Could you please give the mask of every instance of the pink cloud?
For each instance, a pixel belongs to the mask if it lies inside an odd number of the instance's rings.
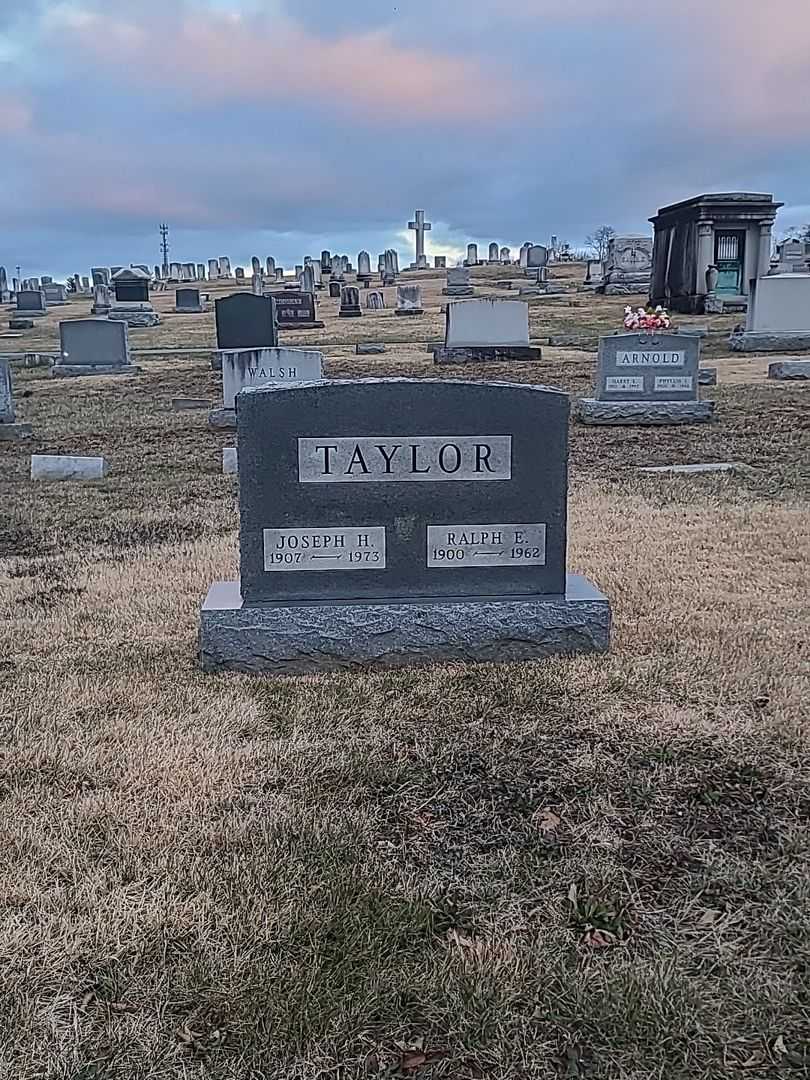
[[[281,17],[236,17],[201,10],[192,17],[181,16],[153,22],[153,31],[111,15],[74,17],[58,28],[59,37],[90,56],[93,61],[126,73],[128,78],[197,103],[316,101],[373,121],[477,121],[496,118],[505,107],[517,108],[524,96],[502,76],[494,82],[475,60],[397,45],[387,31],[375,31],[328,39],[315,36]]]
[[[21,134],[29,130],[31,126],[31,111],[24,103],[10,99],[0,100],[0,135],[16,135]]]

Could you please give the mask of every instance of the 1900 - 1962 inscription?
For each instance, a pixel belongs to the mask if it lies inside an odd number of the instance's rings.
[[[384,569],[386,565],[386,540],[384,527],[363,527],[279,529],[267,528],[263,530],[265,570],[269,572],[288,571],[324,571],[333,570]]]
[[[546,526],[543,522],[529,524],[435,525],[427,527],[427,567],[453,569],[485,566],[545,565],[546,547]]]
[[[406,481],[490,481],[511,479],[511,435],[477,436],[349,437],[298,438],[299,483],[328,483]]]

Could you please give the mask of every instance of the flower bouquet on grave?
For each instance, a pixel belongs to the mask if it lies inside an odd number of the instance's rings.
[[[657,330],[668,330],[671,326],[670,316],[664,308],[659,305],[655,308],[644,308],[640,307],[635,311],[629,306],[625,307],[624,328],[628,330],[641,332],[645,331],[653,333]]]

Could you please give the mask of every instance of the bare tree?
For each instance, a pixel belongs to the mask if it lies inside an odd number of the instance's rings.
[[[616,230],[612,226],[606,225],[602,225],[592,234],[588,235],[585,239],[586,243],[593,253],[593,257],[601,261],[607,257],[609,243],[616,235]]]

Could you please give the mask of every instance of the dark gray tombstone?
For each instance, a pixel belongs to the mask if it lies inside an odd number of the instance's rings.
[[[322,328],[325,324],[316,318],[315,298],[313,293],[303,292],[285,292],[275,296],[277,327],[281,329]]]
[[[215,314],[217,337],[217,349],[224,350],[252,349],[278,346],[278,341],[275,321],[274,298],[267,296],[257,296],[251,293],[236,293],[215,301]]]
[[[238,395],[241,582],[214,584],[202,610],[201,651],[203,667],[285,672],[456,659],[505,660],[607,648],[611,615],[606,598],[581,578],[565,575],[568,395],[543,387],[430,380],[387,379],[306,383],[296,387],[247,389]]]
[[[175,309],[177,313],[202,313],[204,310],[199,288],[178,288],[175,293]]]
[[[329,281],[329,294],[330,298],[340,298],[341,294],[341,285],[340,280],[334,279]]]
[[[47,305],[59,306],[67,303],[67,289],[65,285],[49,282],[42,285],[42,291]]]
[[[16,306],[17,312],[23,314],[27,318],[43,317],[47,312],[47,306],[44,295],[39,289],[32,289],[28,290],[22,289],[16,293]]]
[[[131,365],[129,353],[127,324],[122,321],[110,321],[106,319],[83,319],[59,322],[60,355],[50,374],[55,377],[107,374],[128,374],[139,370]]]
[[[340,298],[340,307],[338,313],[338,317],[358,317],[362,316],[362,311],[360,307],[359,294],[359,290],[354,286],[345,286],[341,289]]]
[[[600,424],[673,424],[706,421],[712,418],[714,402],[699,402],[699,380],[698,371],[701,345],[700,338],[694,335],[664,332],[615,334],[600,338],[595,398],[580,400],[577,412],[580,419],[587,423]]]

